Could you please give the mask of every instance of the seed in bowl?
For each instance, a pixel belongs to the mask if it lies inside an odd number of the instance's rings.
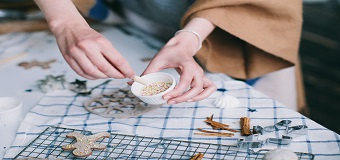
[[[171,82],[154,82],[156,83],[152,83],[146,86],[142,89],[141,95],[144,96],[150,96],[163,92],[169,88],[172,84]]]

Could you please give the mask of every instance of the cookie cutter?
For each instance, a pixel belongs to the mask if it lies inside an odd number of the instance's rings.
[[[244,138],[239,138],[237,142],[237,147],[240,148],[244,149],[255,148],[261,148],[265,143],[265,141],[259,141],[258,139],[259,135],[258,134],[255,134],[248,136]]]
[[[302,136],[307,134],[307,129],[309,128],[305,125],[299,125],[295,126],[289,127],[288,128],[286,131],[286,135],[294,138],[297,137]]]
[[[283,120],[273,125],[264,127],[264,128],[258,125],[257,126],[253,126],[253,135],[251,135],[247,137],[238,139],[237,144],[238,148],[248,149],[251,148],[260,148],[264,145],[268,143],[271,143],[281,145],[288,145],[292,142],[293,138],[305,135],[307,132],[308,127],[305,125],[299,125],[290,127],[290,125],[292,121],[290,120]],[[283,134],[281,138],[268,138],[264,141],[262,141],[258,140],[259,135],[261,134],[272,132],[280,129],[285,129],[285,131],[284,136]]]
[[[292,121],[290,120],[283,120],[279,122],[274,125],[270,126],[267,126],[263,128],[263,131],[268,133],[271,132],[275,131],[277,128],[277,130],[282,129],[286,128],[284,129],[288,130],[287,129],[290,125]]]
[[[38,80],[37,84],[40,90],[45,93],[53,91],[62,89],[66,89],[67,87],[66,81],[64,75],[55,76],[51,75],[47,75],[45,79],[41,80]]]
[[[265,141],[268,143],[270,143],[282,145],[289,145],[291,142],[293,138],[292,137],[283,135],[282,138],[269,138]]]
[[[253,134],[261,134],[262,136],[263,132],[263,127],[262,127],[258,125],[257,126],[253,126]]]
[[[107,80],[102,83],[90,89],[85,91],[86,92],[78,92],[77,96],[78,95],[83,96],[87,96],[92,94],[92,91],[96,89],[101,86],[108,84],[110,81],[111,83],[111,80]]]
[[[83,93],[87,92],[87,81],[82,81],[77,79],[73,82],[69,83],[68,88],[68,89],[77,93]]]
[[[248,136],[244,138],[239,138],[237,142],[237,147],[240,148],[244,149],[255,148],[260,148],[264,146],[265,144],[270,143],[282,145],[289,145],[291,142],[293,138],[292,137],[283,135],[282,138],[268,138],[264,141],[258,140],[259,135],[258,134],[254,134],[249,136]]]
[[[270,126],[269,125],[270,129],[275,128],[286,128],[285,131],[285,135],[281,135],[283,136],[280,138],[268,138],[266,141],[266,143],[270,143],[282,145],[289,145],[293,139],[294,138],[305,135],[307,132],[308,127],[305,125],[300,125],[289,127],[288,126],[290,125],[291,121],[289,120],[285,120],[281,121],[274,126]],[[261,126],[254,126],[253,128],[253,132],[256,133],[260,133],[260,135],[263,131]]]

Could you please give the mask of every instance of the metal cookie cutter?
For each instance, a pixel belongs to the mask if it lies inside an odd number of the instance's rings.
[[[237,147],[240,148],[246,149],[253,148],[260,148],[266,143],[263,141],[259,141],[258,139],[259,135],[257,134],[252,134],[254,135],[246,136],[248,137],[238,139],[237,143]]]
[[[266,142],[271,143],[282,145],[289,145],[291,143],[292,139],[292,137],[283,135],[282,138],[268,138],[266,141]]]
[[[262,127],[258,125],[257,126],[253,126],[253,134],[261,134],[262,136],[263,132],[263,127]]]
[[[272,132],[276,130],[277,129],[284,129],[284,127],[287,131],[287,129],[290,125],[292,121],[290,120],[283,120],[281,121],[276,124],[271,126],[267,126],[263,128],[263,131],[268,132]]]
[[[287,126],[285,135],[283,135],[282,138],[269,138],[266,140],[268,143],[272,143],[282,145],[289,145],[291,142],[293,138],[301,136],[306,134],[307,132],[307,128],[309,128],[305,125],[297,125],[299,126],[288,127]]]
[[[305,135],[307,134],[307,129],[309,128],[305,125],[296,125],[298,126],[288,127],[288,129],[286,131],[287,136],[293,137],[293,138]]]
[[[68,88],[72,91],[76,92],[77,93],[83,93],[87,92],[87,81],[82,81],[77,79],[73,82],[69,83]]]
[[[64,75],[61,75],[57,76],[47,75],[45,79],[42,80],[38,80],[37,84],[40,90],[45,93],[61,89],[66,89],[66,81]]]

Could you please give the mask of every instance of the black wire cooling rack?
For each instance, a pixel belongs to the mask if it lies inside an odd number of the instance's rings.
[[[61,146],[67,144],[75,143],[75,139],[67,138],[66,135],[70,132],[78,132],[87,135],[91,135],[92,133],[88,131],[65,128],[57,127],[49,127],[44,131],[32,142],[14,158],[17,159],[37,158],[60,159],[189,159],[194,155],[200,152],[204,154],[203,159],[216,159],[239,160],[262,160],[263,156],[269,150],[261,150],[257,152],[253,152],[252,150],[243,150],[233,146],[213,144],[197,142],[174,140],[149,137],[130,135],[111,133],[111,137],[100,140],[96,143],[108,145],[105,150],[94,150],[92,155],[83,158],[75,157],[74,156],[71,151],[63,151]],[[301,160],[309,160],[314,159],[314,155],[306,153],[296,153]]]

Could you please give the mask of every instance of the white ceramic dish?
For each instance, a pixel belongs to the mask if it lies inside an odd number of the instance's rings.
[[[174,89],[176,82],[175,78],[171,75],[167,73],[162,72],[158,72],[154,73],[151,73],[143,76],[141,77],[148,81],[149,84],[159,82],[169,82],[173,83],[171,85],[168,89],[163,92],[150,96],[141,96],[142,90],[145,86],[139,83],[136,83],[136,82],[132,84],[131,89],[132,93],[144,102],[150,104],[163,104],[167,102],[167,101],[162,98],[163,95]]]
[[[0,97],[0,124],[5,124],[15,122],[19,120],[21,116],[22,112],[22,103],[19,99],[12,97]]]

